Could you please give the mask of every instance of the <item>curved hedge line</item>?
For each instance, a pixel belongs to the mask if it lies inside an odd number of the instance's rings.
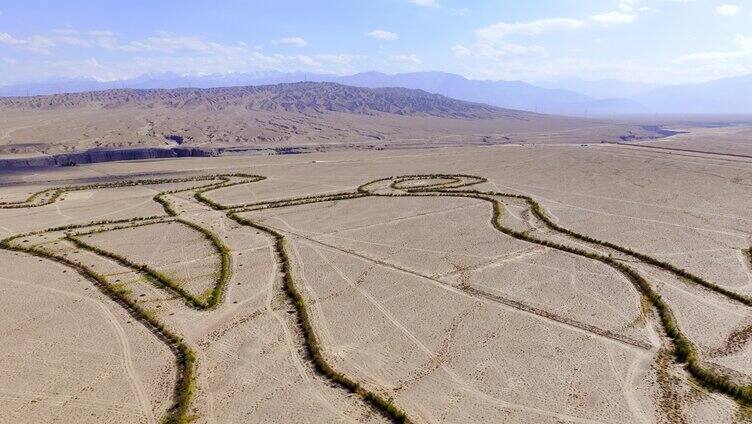
[[[152,199],[163,206],[167,215],[159,215],[112,220],[93,221],[85,224],[69,224],[10,236],[0,241],[0,248],[20,252],[55,261],[71,268],[93,283],[97,288],[114,301],[124,307],[129,314],[142,323],[171,349],[175,355],[178,369],[178,380],[174,389],[173,404],[166,415],[159,421],[164,424],[187,424],[195,419],[188,413],[195,389],[195,377],[196,359],[195,354],[179,335],[173,332],[124,292],[107,282],[106,278],[79,262],[55,255],[44,247],[26,247],[13,243],[16,239],[52,232],[91,229],[77,234],[66,233],[65,237],[78,247],[111,259],[123,265],[145,273],[168,289],[175,292],[185,299],[191,306],[202,309],[214,308],[221,302],[224,288],[231,275],[229,249],[215,234],[204,228],[184,220],[179,221],[201,232],[219,250],[222,260],[222,266],[217,284],[213,287],[211,297],[205,302],[188,293],[167,276],[145,265],[138,265],[123,257],[88,244],[76,236],[173,221],[178,213],[164,195],[193,190],[209,191],[227,186],[259,181],[265,177],[254,175],[238,173],[167,179],[149,179],[53,188],[42,190],[31,195],[25,201],[13,202],[0,202],[0,209],[36,207],[53,203],[64,193],[68,191],[196,181],[220,180],[219,182],[160,192]],[[37,204],[28,204],[44,194],[52,192],[52,196]],[[248,180],[229,183],[231,177],[244,178]],[[125,224],[104,228],[91,228],[112,224]]]
[[[503,211],[502,203],[489,196],[507,197],[525,200],[535,216],[539,218],[548,228],[580,240],[610,248],[631,256],[651,265],[659,267],[719,293],[733,300],[752,306],[752,299],[721,287],[667,263],[609,242],[599,240],[578,233],[560,226],[548,218],[542,206],[529,196],[518,194],[471,190],[450,190],[474,185],[488,181],[485,178],[460,174],[429,174],[381,178],[360,185],[355,193],[345,193],[329,196],[309,196],[298,199],[293,203],[289,201],[278,201],[259,204],[259,209],[290,205],[368,196],[396,197],[405,196],[445,196],[474,198],[492,203],[493,212],[492,224],[497,230],[515,238],[602,262],[626,276],[650,302],[657,312],[662,326],[674,346],[674,354],[677,361],[684,364],[689,373],[706,387],[726,394],[743,404],[752,404],[752,386],[744,386],[732,382],[728,376],[703,366],[698,358],[696,349],[689,339],[680,329],[669,306],[638,271],[614,258],[585,250],[533,237],[526,232],[517,231],[503,226],[501,222]],[[431,179],[440,178],[450,180],[432,185],[405,189],[402,183],[415,179]],[[389,187],[396,190],[404,190],[408,194],[396,193],[376,193],[369,190],[371,185],[391,180]],[[240,218],[250,225],[274,235],[275,238],[282,237],[278,232]],[[341,377],[335,373],[329,377],[336,381]],[[299,313],[304,320],[308,320],[307,313]],[[458,185],[456,179],[464,179],[468,180]],[[295,291],[289,295],[297,300]],[[237,221],[237,215],[227,214]],[[345,382],[341,384],[347,388],[349,383]],[[328,371],[324,369],[321,371],[328,375]],[[250,208],[239,212],[254,210]],[[304,328],[309,325],[302,323]]]
[[[692,342],[681,330],[669,306],[637,270],[612,257],[530,236],[527,232],[517,231],[503,226],[501,222],[503,210],[499,201],[488,196],[496,196],[526,199],[534,214],[551,229],[571,236],[578,239],[617,250],[694,282],[747,305],[748,297],[732,292],[675,267],[670,264],[620,246],[577,233],[560,226],[549,219],[540,205],[529,196],[492,192],[469,191],[455,192],[435,189],[429,190],[418,188],[407,190],[408,193],[417,192],[421,195],[452,196],[473,198],[492,203],[492,225],[499,231],[518,239],[599,261],[617,270],[628,278],[650,302],[657,312],[662,326],[674,345],[674,356],[678,363],[682,363],[691,375],[707,388],[724,393],[744,405],[752,405],[752,385],[743,385],[732,382],[730,377],[717,371],[703,366],[698,358],[698,353]],[[409,196],[412,194],[375,194],[385,196]]]
[[[145,264],[138,264],[125,257],[90,244],[85,242],[73,234],[67,234],[65,238],[80,248],[112,260],[123,266],[145,274],[160,284],[164,288],[168,289],[185,300],[187,305],[194,308],[203,310],[207,308],[206,302],[186,290],[176,281],[157,270]]]
[[[18,236],[6,238],[0,241],[0,247],[7,250],[21,252],[55,261],[75,270],[81,275],[93,283],[101,292],[120,305],[135,319],[143,324],[175,353],[178,367],[178,380],[174,392],[174,402],[167,415],[161,421],[167,424],[186,424],[190,422],[189,409],[190,402],[193,396],[195,385],[194,380],[196,359],[195,354],[179,335],[173,332],[135,301],[109,284],[104,276],[94,271],[77,261],[54,255],[46,249],[19,246],[12,243]]]
[[[222,302],[224,290],[231,277],[231,261],[230,250],[223,241],[214,233],[207,229],[189,221],[178,219],[182,224],[186,225],[203,234],[205,238],[211,242],[220,255],[221,261],[220,274],[217,282],[212,289],[211,296],[205,303],[205,309],[214,309]]]
[[[25,200],[17,201],[4,201],[0,202],[0,209],[4,206],[13,207],[13,205],[19,205],[31,203],[33,201],[37,198],[49,192],[55,191],[59,188],[49,188],[39,191],[35,192],[28,196]]]
[[[225,184],[215,187],[203,188],[194,192],[194,198],[200,202],[209,206],[216,210],[224,210],[239,207],[237,206],[225,206],[205,196],[207,192],[221,188],[228,188],[237,185],[261,181],[267,179],[264,176],[247,174],[231,174],[227,177],[236,177],[250,179],[250,181],[241,181],[230,183],[228,178]]]
[[[235,185],[260,181],[267,178],[259,175],[240,173],[209,175],[177,178],[126,180],[108,183],[98,183],[75,186],[68,186],[49,188],[33,193],[23,201],[0,202],[0,209],[21,208],[36,207],[48,205],[55,202],[64,192],[87,190],[138,186],[145,185],[155,185],[186,182],[220,180],[220,183],[213,183],[202,186],[192,187],[185,189],[177,189],[160,192],[159,194],[170,194],[198,189],[203,193],[211,190]],[[39,203],[31,203],[37,198],[49,192],[53,192],[52,196]],[[232,177],[239,178],[244,178],[251,181],[229,182]]]
[[[76,186],[66,186],[46,189],[32,194],[25,201],[13,202],[0,202],[0,209],[11,208],[23,208],[44,206],[55,202],[64,192],[98,189],[128,187],[146,185],[153,185],[208,180],[217,179],[217,176],[198,176],[194,177],[157,179],[127,180],[109,183],[99,183]],[[54,192],[51,197],[39,203],[30,204],[31,201],[48,192]]]
[[[274,240],[274,250],[281,267],[285,292],[294,306],[297,313],[299,327],[303,334],[307,356],[311,359],[317,371],[342,388],[358,396],[396,423],[409,423],[410,421],[405,413],[389,399],[366,389],[359,383],[343,373],[336,371],[325,359],[313,328],[306,301],[295,285],[291,270],[289,256],[286,249],[285,237],[275,230],[239,216],[234,212],[230,212],[227,216],[242,225],[249,226],[270,235]]]
[[[549,218],[540,204],[527,195],[473,190],[455,190],[486,182],[485,178],[462,174],[437,174],[407,175],[377,179],[360,185],[355,191],[324,194],[227,206],[214,201],[205,195],[212,190],[263,180],[262,176],[246,174],[224,174],[210,176],[155,180],[144,180],[46,189],[32,194],[23,202],[0,202],[0,208],[36,207],[55,202],[66,191],[176,182],[219,180],[202,186],[159,192],[153,199],[165,208],[166,215],[68,225],[9,237],[0,242],[0,247],[49,258],[75,269],[147,326],[176,353],[180,374],[175,391],[174,405],[163,421],[169,423],[185,423],[189,421],[188,410],[194,389],[195,356],[189,346],[134,301],[107,284],[104,277],[87,268],[83,264],[53,255],[45,249],[12,245],[12,241],[20,237],[54,231],[64,231],[109,224],[128,224],[118,228],[153,224],[177,217],[178,213],[165,195],[194,190],[194,199],[215,210],[225,211],[227,216],[242,225],[250,226],[264,232],[274,239],[274,249],[283,274],[284,288],[297,313],[298,324],[305,340],[304,347],[316,370],[339,386],[355,394],[395,422],[410,422],[406,414],[389,399],[367,390],[356,381],[332,368],[324,357],[314,331],[308,307],[293,278],[285,238],[281,233],[245,218],[239,217],[237,213],[263,209],[374,196],[398,197],[403,196],[435,196],[472,198],[492,203],[492,224],[496,230],[515,238],[601,262],[626,276],[648,300],[657,313],[664,330],[674,346],[674,356],[703,386],[726,394],[745,405],[752,405],[752,387],[734,383],[728,376],[703,366],[691,341],[680,329],[669,306],[638,271],[619,260],[602,254],[538,238],[503,226],[501,221],[504,209],[495,196],[524,199],[534,215],[550,229],[579,240],[609,248],[665,270],[745,305],[752,306],[752,298],[732,291],[678,268],[671,264],[609,242],[596,239],[559,226]],[[126,266],[140,270],[183,297],[194,307],[201,309],[213,308],[221,303],[225,285],[229,280],[231,267],[229,249],[214,233],[196,224],[177,219],[182,223],[202,232],[221,254],[222,262],[219,279],[208,300],[204,301],[188,293],[173,281],[150,267],[133,263],[127,259],[87,244],[76,237],[87,233],[66,234],[66,238],[78,246],[110,258]],[[377,193],[369,190],[370,185],[390,181],[389,188],[406,193]],[[404,183],[412,180],[437,178],[448,180],[423,186],[405,187]],[[28,204],[49,192],[53,195],[38,204]],[[752,258],[752,248],[744,252]],[[107,231],[109,229],[96,229],[91,232]],[[233,177],[246,179],[232,182]]]

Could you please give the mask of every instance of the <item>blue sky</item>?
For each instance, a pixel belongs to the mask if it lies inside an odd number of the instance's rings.
[[[88,77],[106,81],[153,73],[201,74],[256,71],[301,71],[344,74],[377,69],[388,73],[431,70],[454,72],[470,78],[539,81],[576,77],[592,80],[607,78],[660,83],[700,82],[721,77],[752,74],[752,0],[621,0],[461,1],[457,0],[243,1],[70,1],[0,0],[0,85],[62,77]]]

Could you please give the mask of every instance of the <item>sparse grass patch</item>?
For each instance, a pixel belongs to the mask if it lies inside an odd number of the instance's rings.
[[[129,286],[124,283],[113,283],[112,285],[111,283],[112,290],[117,294],[121,296],[127,296],[132,294],[132,290]]]

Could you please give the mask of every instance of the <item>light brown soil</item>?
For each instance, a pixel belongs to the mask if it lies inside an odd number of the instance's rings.
[[[731,423],[739,419],[737,404],[730,397],[702,388],[670,354],[671,344],[632,282],[603,263],[509,237],[493,228],[489,203],[461,197],[365,197],[238,213],[285,235],[293,277],[308,305],[312,325],[325,359],[337,370],[393,402],[415,422],[488,422]],[[654,256],[740,293],[752,293],[750,265],[741,251],[752,245],[750,224],[752,164],[711,155],[679,156],[646,149],[602,145],[589,147],[555,146],[328,153],[295,156],[211,158],[102,164],[24,174],[4,174],[0,198],[10,202],[51,186],[72,185],[105,173],[114,181],[135,175],[253,173],[269,179],[208,192],[209,199],[231,205],[354,190],[363,183],[392,175],[437,173],[478,175],[489,180],[475,189],[530,194],[559,225]],[[55,255],[82,262],[144,306],[197,353],[196,393],[190,405],[197,422],[385,422],[374,408],[319,374],[306,355],[296,313],[284,292],[271,238],[265,232],[241,224],[199,202],[188,191],[166,196],[183,218],[215,234],[228,247],[231,273],[221,303],[212,310],[196,309],[140,272],[73,246],[61,230],[26,236],[13,243],[46,248]],[[49,260],[1,250],[0,288],[3,297],[0,414],[17,422],[156,422],[169,408],[176,377],[175,358],[165,344],[72,269]],[[750,307],[618,253],[545,229],[521,201],[505,199],[504,224],[540,238],[618,257],[644,275],[669,304],[681,329],[694,342],[702,362],[748,384],[752,375],[752,351],[744,329],[752,323]],[[100,232],[85,241],[168,272],[199,293],[215,283],[219,258],[203,235],[176,222]],[[74,223],[165,214],[152,197],[160,190],[188,188],[191,183],[71,191],[49,206],[0,210],[0,230],[4,236]],[[407,182],[406,187],[420,187],[448,179]]]

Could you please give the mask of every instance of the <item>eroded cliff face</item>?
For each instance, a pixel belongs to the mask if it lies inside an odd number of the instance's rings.
[[[7,168],[70,166],[82,164],[113,161],[189,157],[209,157],[221,154],[221,149],[194,148],[184,148],[145,148],[123,149],[94,149],[81,152],[50,155],[12,158],[0,158],[0,169]]]

